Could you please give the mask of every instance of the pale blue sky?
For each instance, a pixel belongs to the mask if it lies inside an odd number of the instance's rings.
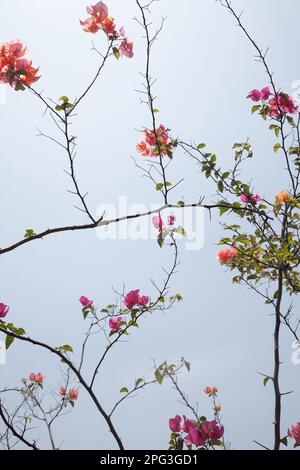
[[[182,374],[180,381],[192,401],[198,401],[201,414],[209,414],[209,403],[202,391],[207,384],[219,387],[227,438],[234,448],[254,448],[253,439],[272,445],[273,394],[270,386],[264,388],[257,371],[272,373],[272,338],[273,320],[270,309],[245,288],[232,286],[230,273],[225,274],[215,260],[216,245],[221,233],[216,212],[211,223],[206,213],[204,248],[199,252],[182,250],[180,270],[173,282],[172,290],[183,294],[184,302],[167,314],[158,314],[146,320],[144,326],[132,335],[129,343],[117,346],[104,368],[97,389],[106,408],[119,396],[118,390],[138,376],[151,374],[152,358],[175,362],[183,355],[192,363],[191,374]],[[250,115],[250,103],[244,99],[251,88],[266,86],[267,82],[263,67],[254,61],[252,49],[230,16],[213,0],[162,0],[153,6],[154,21],[168,17],[154,52],[152,74],[158,78],[156,89],[161,122],[171,128],[174,136],[206,143],[220,158],[225,167],[231,165],[233,143],[250,137],[256,156],[246,170],[255,183],[256,191],[271,198],[288,183],[282,175],[283,161],[271,151],[275,140],[259,119]],[[53,236],[27,245],[1,258],[1,300],[11,305],[9,318],[17,325],[23,326],[31,335],[56,345],[67,342],[75,347],[83,337],[84,327],[78,297],[86,294],[103,307],[115,299],[110,286],[136,288],[153,295],[150,278],[162,276],[161,267],[169,261],[168,250],[160,250],[154,241],[100,241],[93,232]],[[111,61],[74,120],[74,134],[79,135],[77,172],[82,188],[89,191],[88,202],[94,210],[102,203],[116,204],[120,196],[127,195],[130,203],[151,204],[160,202],[159,197],[135,168],[131,159],[140,136],[136,129],[150,125],[150,117],[135,91],[141,80],[139,72],[144,70],[144,45],[138,25],[133,20],[138,11],[134,0],[110,0],[107,6],[135,43],[134,60]],[[49,133],[54,130],[39,101],[28,94],[7,89],[5,104],[0,106],[1,186],[0,210],[2,215],[1,247],[20,239],[28,227],[40,231],[47,227],[84,222],[84,216],[73,208],[74,198],[66,191],[71,185],[63,169],[67,167],[66,155],[50,142],[36,136],[36,126]],[[80,94],[96,70],[98,56],[90,50],[92,37],[82,32],[78,20],[86,17],[84,0],[42,2],[35,0],[2,0],[0,22],[1,42],[20,37],[27,45],[35,65],[40,65],[41,78],[36,87],[54,100],[63,94],[73,97]],[[295,0],[278,1],[236,0],[232,3],[237,10],[245,9],[244,20],[257,41],[264,47],[270,47],[269,62],[279,86],[291,94],[292,83],[300,78],[298,52],[299,2]],[[127,448],[166,448],[169,436],[168,418],[185,412],[170,384],[146,390],[120,408],[114,420]],[[66,418],[57,434],[67,448],[114,448],[115,444],[101,419],[82,393],[73,414]],[[59,377],[59,364],[48,355],[25,345],[16,345],[8,352],[7,366],[0,366],[1,385],[13,385],[32,370],[42,370],[53,385]],[[174,203],[183,196],[188,201],[194,201],[204,194],[210,201],[214,191],[185,156],[178,151],[173,172],[186,179],[174,197]],[[282,345],[284,389],[299,392],[299,368],[291,363],[291,337],[284,332]],[[295,393],[284,400],[283,428],[300,419],[299,396]],[[106,345],[103,341],[98,345],[94,342],[90,352],[92,360]],[[99,48],[105,48],[105,38],[101,35],[93,38]]]

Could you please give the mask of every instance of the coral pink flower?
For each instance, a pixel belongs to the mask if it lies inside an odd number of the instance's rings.
[[[168,224],[172,226],[176,221],[176,217],[174,215],[170,215],[169,217],[168,215]]]
[[[128,58],[132,58],[134,56],[133,49],[133,42],[131,41],[127,38],[125,38],[121,43],[119,50],[122,57],[124,56]]]
[[[137,152],[144,156],[151,156],[151,149],[150,145],[143,141],[141,141],[136,147]]]
[[[110,327],[112,331],[119,331],[121,327],[120,328],[120,323],[124,322],[124,319],[121,317],[117,317],[119,318],[110,318],[109,323],[109,327]]]
[[[218,391],[218,389],[217,388],[213,386],[214,387],[208,387],[208,386],[204,389],[204,393],[210,395],[216,395]]]
[[[212,440],[216,440],[222,438],[224,434],[224,428],[223,426],[219,426],[217,420],[212,420],[214,421],[205,421],[202,426],[202,430],[206,437]]]
[[[80,23],[84,31],[87,32],[95,34],[96,33],[101,29],[101,23],[100,25],[96,18],[92,17],[89,18],[83,21],[80,20]]]
[[[42,384],[44,380],[45,377],[44,376],[41,372],[39,372],[36,374],[32,372],[32,373],[29,374],[29,380],[38,384]]]
[[[15,89],[24,89],[24,85],[30,86],[40,78],[37,74],[39,69],[32,66],[32,62],[27,57],[27,49],[23,43],[19,40],[15,40],[8,43],[0,44],[0,83],[7,83]]]
[[[65,396],[66,394],[66,387],[60,387],[59,392],[61,396]]]
[[[153,216],[152,220],[153,226],[161,232],[162,232],[165,227],[164,223],[160,215],[155,215],[157,216]]]
[[[289,195],[287,191],[281,191],[283,192],[279,192],[276,196],[276,202],[279,203],[287,203],[289,199]]]
[[[116,26],[115,23],[114,18],[110,17],[108,17],[103,21],[102,26],[103,31],[107,34],[108,37],[112,39],[118,36],[118,34],[116,30]]]
[[[82,306],[84,307],[91,308],[93,305],[93,301],[88,299],[87,297],[83,296],[81,296],[79,300]]]
[[[108,14],[108,9],[106,5],[101,1],[99,1],[96,5],[90,6],[87,7],[87,11],[90,15],[94,17],[100,22],[102,22],[107,18]]]
[[[218,252],[217,257],[220,263],[223,264],[230,264],[235,257],[237,256],[238,252],[235,248],[231,247],[227,248]]]
[[[221,405],[217,404],[216,404],[214,408],[214,410],[216,414],[220,412],[221,410]]]
[[[176,415],[175,418],[173,418],[169,419],[169,427],[172,432],[180,432],[181,428],[181,417],[178,415]]]
[[[78,390],[72,389],[68,391],[68,393],[70,400],[75,401],[78,399]]]
[[[5,304],[1,303],[0,304],[0,318],[5,318],[9,311],[9,306]]]
[[[297,424],[292,425],[289,430],[288,432],[288,436],[289,438],[294,439],[296,444],[300,445],[300,423],[295,423]]]

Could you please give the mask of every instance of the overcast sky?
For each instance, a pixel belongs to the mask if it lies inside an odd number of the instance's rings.
[[[216,212],[210,221],[207,213],[197,229],[205,236],[202,249],[189,251],[181,241],[180,268],[171,287],[172,292],[180,292],[185,301],[167,313],[158,313],[143,321],[143,326],[115,349],[105,364],[96,389],[106,409],[119,397],[119,389],[140,376],[152,377],[152,360],[174,362],[185,356],[192,364],[191,372],[182,374],[179,380],[191,400],[199,403],[200,414],[210,416],[209,401],[202,391],[206,385],[218,386],[226,435],[233,448],[256,448],[253,439],[272,445],[273,393],[270,385],[264,388],[258,372],[272,374],[272,311],[244,287],[233,286],[230,275],[216,261],[217,242],[222,232]],[[232,166],[232,144],[250,138],[256,156],[246,168],[257,192],[271,199],[287,185],[283,161],[273,153],[274,138],[259,119],[250,115],[250,104],[245,98],[249,90],[267,85],[265,71],[255,60],[253,50],[226,11],[215,0],[161,1],[153,5],[153,21],[159,23],[161,17],[168,17],[153,54],[152,74],[158,79],[155,89],[160,122],[172,129],[172,134],[188,141],[204,142],[217,154],[225,168]],[[149,278],[163,279],[162,267],[170,262],[169,249],[160,250],[155,240],[100,240],[94,230],[53,236],[29,244],[1,257],[1,301],[10,305],[9,319],[35,337],[55,345],[69,343],[77,350],[86,327],[78,300],[80,295],[86,295],[102,307],[116,300],[112,288],[140,288],[145,295],[156,295]],[[159,195],[134,166],[135,146],[141,137],[138,130],[151,125],[150,117],[137,92],[145,62],[145,49],[141,31],[133,18],[139,14],[134,0],[109,0],[108,5],[111,13],[135,43],[135,57],[131,60],[110,61],[100,79],[73,119],[74,134],[78,136],[77,174],[90,206],[95,211],[104,204],[118,206],[120,197],[127,197],[129,206],[140,204],[147,208],[160,202]],[[0,175],[2,227],[0,243],[2,247],[20,239],[28,227],[40,232],[49,227],[86,222],[85,216],[73,207],[77,202],[67,190],[72,187],[64,170],[68,163],[63,150],[37,135],[37,127],[50,134],[57,132],[40,102],[28,93],[16,92],[7,88],[0,107]],[[65,94],[72,98],[80,94],[95,72],[99,58],[91,49],[92,38],[101,51],[106,47],[103,34],[93,37],[80,30],[79,19],[85,19],[85,0],[45,1],[1,0],[0,20],[1,42],[19,38],[27,45],[34,64],[40,66],[41,79],[35,87],[53,100]],[[294,82],[300,78],[298,44],[300,6],[297,0],[276,1],[234,0],[233,7],[244,12],[244,20],[261,47],[270,47],[268,59],[279,87],[292,94]],[[114,422],[127,448],[166,449],[169,436],[168,418],[186,412],[171,385],[147,389],[123,405],[115,415]],[[56,430],[59,442],[63,439],[65,448],[112,449],[115,444],[103,421],[82,391],[74,412]],[[1,386],[13,386],[31,371],[42,371],[53,386],[60,381],[60,364],[51,356],[28,345],[15,344],[7,353],[7,366],[0,366]],[[187,157],[178,150],[170,175],[185,179],[172,198],[195,202],[202,196],[213,201],[214,191]],[[291,337],[283,331],[282,352],[284,365],[282,374],[283,390],[299,392],[299,368],[291,363]],[[283,433],[292,422],[300,420],[299,398],[296,393],[284,399]],[[88,350],[91,367],[106,344],[102,337]]]

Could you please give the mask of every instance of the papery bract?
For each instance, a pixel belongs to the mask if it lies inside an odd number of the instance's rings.
[[[82,306],[84,307],[91,308],[93,305],[93,301],[88,299],[87,297],[83,296],[81,296],[79,300]]]
[[[133,49],[133,42],[131,41],[127,38],[125,38],[121,43],[119,50],[122,57],[132,58],[134,56]]]
[[[75,401],[78,399],[78,392],[79,394],[78,390],[72,389],[70,389],[68,393],[68,395],[70,399],[70,400]]]
[[[5,318],[7,315],[9,311],[9,306],[5,304],[1,303],[0,304],[0,318]]]
[[[217,257],[220,263],[223,264],[230,264],[235,257],[237,256],[238,252],[235,248],[231,247],[227,248],[218,252]]]
[[[180,432],[181,428],[181,417],[178,415],[177,415],[173,418],[169,419],[169,427],[172,432]]]
[[[157,216],[153,216],[152,221],[153,224],[155,228],[159,230],[161,232],[165,227],[164,223],[160,215],[155,215]]]
[[[203,432],[206,437],[212,440],[217,440],[223,437],[224,433],[224,427],[222,426],[220,427],[217,421],[213,420],[214,421],[206,421],[202,424],[202,428],[201,428]]]
[[[109,326],[111,330],[115,331],[119,331],[120,329],[120,323],[124,322],[124,319],[121,317],[116,317],[118,318],[112,317],[114,318],[110,318],[109,322]]]
[[[279,192],[276,196],[276,202],[279,203],[287,203],[289,199],[289,195],[287,191],[281,191],[283,192]]]
[[[290,428],[288,432],[288,437],[292,439],[294,439],[296,444],[300,445],[300,423],[294,423]]]

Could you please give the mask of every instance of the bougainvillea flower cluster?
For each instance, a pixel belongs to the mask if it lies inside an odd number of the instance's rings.
[[[32,66],[32,61],[28,59],[28,52],[26,46],[19,40],[14,40],[8,43],[0,43],[0,83],[4,84],[8,84],[16,90],[25,90],[26,86],[30,86],[39,79],[38,72],[39,69]]]
[[[216,395],[218,391],[218,390],[215,386],[211,387],[207,386],[204,390],[204,393],[210,396]]]
[[[269,87],[266,87],[261,90],[255,89],[250,92],[247,97],[254,102],[261,102],[265,108],[265,113],[273,118],[278,119],[282,116],[287,115],[295,115],[298,111],[298,107],[292,97],[285,93],[279,92],[275,94],[271,93]]]
[[[300,445],[300,423],[295,423],[297,424],[292,425],[289,430],[288,433],[288,437],[294,440],[296,445]]]
[[[86,296],[81,296],[79,300],[82,306],[86,308],[91,308],[93,305],[93,301],[88,299]]]
[[[200,423],[193,420],[187,419],[186,416],[183,416],[183,425],[182,422],[182,418],[178,415],[173,418],[169,420],[169,426],[172,432],[178,433],[182,432],[186,434],[183,438],[184,442],[187,446],[193,445],[197,447],[203,447],[213,441],[219,440],[223,437],[224,433],[224,427],[219,425],[218,420],[209,421],[205,420]]]
[[[261,201],[261,197],[258,194],[252,195],[241,194],[240,196],[240,200],[245,203],[248,204],[254,204],[254,205]]]
[[[133,53],[133,42],[128,39],[125,35],[125,31],[123,27],[118,29],[116,25],[113,17],[109,16],[108,7],[101,1],[96,4],[92,6],[87,6],[87,12],[90,16],[84,21],[79,21],[82,27],[85,32],[93,33],[94,34],[101,30],[107,35],[108,39],[112,41],[117,40],[121,41],[119,48],[114,48],[114,53],[128,58],[132,58],[134,54]]]
[[[235,248],[231,247],[229,247],[225,249],[218,252],[217,256],[218,260],[221,264],[231,264],[233,259],[237,256],[238,252]]]
[[[5,318],[7,315],[9,311],[9,306],[3,303],[0,303],[0,318]]]
[[[110,318],[109,322],[109,326],[112,331],[116,332],[120,331],[121,327],[121,325],[124,321],[124,318],[122,317],[112,317],[114,318]]]
[[[29,374],[29,381],[37,384],[42,385],[43,382],[45,377],[44,376],[41,372],[36,373],[38,374],[32,372],[32,373]]]
[[[73,402],[77,400],[78,399],[78,395],[79,393],[77,389],[70,389],[68,392],[66,388],[67,387],[60,387],[59,393],[63,398],[65,400],[69,400]]]
[[[146,157],[151,157],[164,156],[168,155],[172,159],[174,145],[170,137],[169,133],[170,129],[167,129],[162,123],[155,131],[146,129],[143,133],[144,135],[144,140],[139,143],[136,148],[137,152]]]
[[[138,289],[128,292],[124,299],[123,303],[129,310],[134,309],[132,308],[136,306],[139,307],[144,307],[148,304],[149,300],[149,296],[142,296],[140,295],[140,291],[141,290]]]
[[[152,221],[154,227],[161,232],[166,228],[164,227],[166,227],[164,222],[160,215],[155,215],[157,216],[153,216]],[[169,226],[173,226],[174,225],[176,221],[176,217],[172,214],[168,216],[167,221],[168,219],[168,224]]]
[[[287,191],[283,191],[279,192],[276,196],[276,202],[282,204],[287,203],[289,199],[289,195]]]

